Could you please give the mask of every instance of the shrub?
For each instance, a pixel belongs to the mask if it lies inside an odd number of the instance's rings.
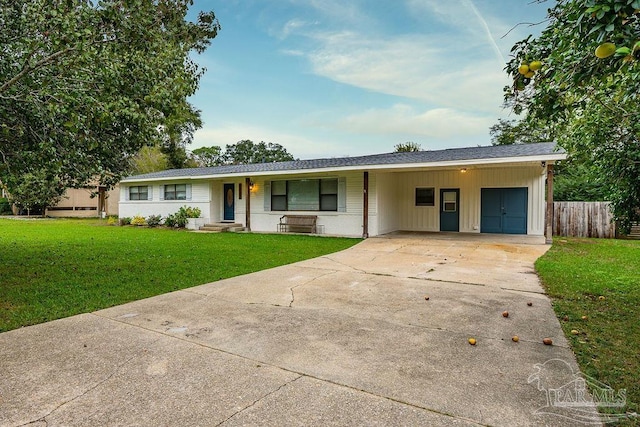
[[[197,207],[189,207],[185,206],[181,207],[178,212],[177,215],[183,216],[186,218],[200,218],[201,216],[201,209]]]
[[[131,219],[131,225],[142,226],[146,225],[146,219],[138,214]]]
[[[118,216],[114,215],[109,215],[107,218],[107,225],[115,225],[119,223]]]
[[[146,220],[147,225],[150,227],[154,227],[159,226],[162,222],[162,216],[160,215],[150,215]]]
[[[5,198],[0,198],[0,215],[11,215],[12,213],[11,205],[7,199]]]
[[[130,217],[123,217],[119,219],[119,222],[121,226],[130,225],[132,220]]]
[[[168,215],[164,223],[165,226],[173,228],[182,228],[186,227],[187,221],[187,217],[183,215],[181,215],[179,211],[178,213]]]

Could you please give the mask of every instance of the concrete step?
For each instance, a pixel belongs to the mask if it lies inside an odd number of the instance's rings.
[[[211,224],[206,224],[198,229],[201,231],[216,232],[226,232],[230,231],[231,232],[244,231],[244,225],[237,223],[213,223]]]

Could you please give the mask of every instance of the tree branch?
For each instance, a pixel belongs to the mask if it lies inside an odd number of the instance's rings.
[[[15,84],[22,78],[26,75],[35,70],[44,66],[60,57],[61,57],[76,49],[69,47],[40,60],[33,66],[28,66],[24,68],[15,76],[1,86],[0,87],[0,94],[4,92],[9,88]]]

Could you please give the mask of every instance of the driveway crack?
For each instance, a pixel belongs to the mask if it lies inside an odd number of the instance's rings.
[[[326,259],[333,262],[337,264],[348,268],[353,271],[356,271],[361,273],[368,274],[368,272],[362,269],[360,269],[346,263],[341,262],[336,259],[332,258],[328,256],[323,256],[322,259]]]
[[[291,293],[291,300],[288,306],[290,308],[291,308],[295,300],[295,298],[294,289],[308,284],[328,275],[335,273],[336,272],[332,270],[331,272],[325,273],[312,279],[300,284],[294,286],[289,288],[289,289]]]
[[[244,412],[254,406],[259,402],[264,399],[278,392],[285,387],[296,381],[304,376],[300,374],[296,377],[280,385],[280,386],[257,399],[250,404],[239,410],[234,413],[216,425],[216,427],[220,426],[224,424],[236,416]]]
[[[22,424],[17,427],[22,427],[30,425],[35,423],[42,422],[47,426],[48,426],[47,418],[52,415],[63,407],[81,398],[102,385],[111,379],[115,375],[125,366],[135,359],[141,356],[142,353],[138,354],[135,354],[120,364],[116,366],[114,370],[107,376],[103,379],[94,384],[94,385],[75,396],[61,403],[53,409],[46,414],[39,418]]]

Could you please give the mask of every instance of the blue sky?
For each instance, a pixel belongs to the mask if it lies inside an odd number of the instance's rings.
[[[537,4],[530,0],[195,0],[192,10],[214,10],[223,28],[207,51],[194,59],[207,69],[198,92],[190,101],[202,112],[203,128],[197,131],[191,149],[204,146],[232,144],[242,139],[279,143],[297,158],[338,157],[390,152],[396,144],[413,140],[427,150],[490,144],[489,127],[510,112],[502,109],[502,89],[509,81],[503,69],[513,43],[542,30],[541,26],[521,25],[509,32],[517,24],[543,21],[548,3]]]

